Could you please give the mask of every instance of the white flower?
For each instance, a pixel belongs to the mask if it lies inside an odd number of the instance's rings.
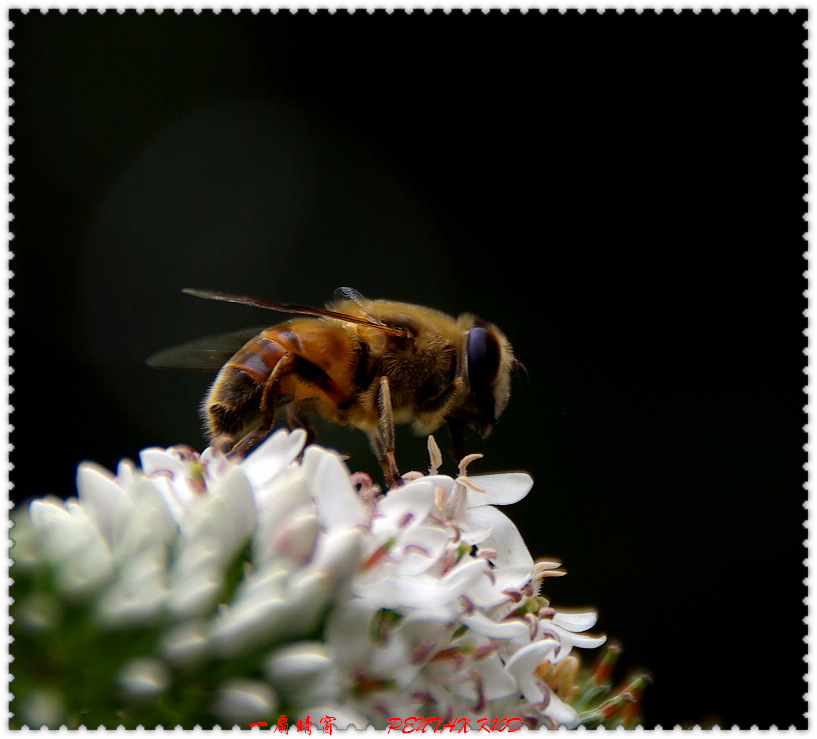
[[[525,472],[467,477],[465,460],[458,476],[410,474],[402,486],[380,496],[363,475],[351,476],[338,455],[314,445],[304,449],[305,433],[277,431],[244,460],[233,460],[210,448],[200,455],[184,448],[143,450],[140,467],[121,462],[115,476],[92,464],[79,466],[77,501],[41,500],[30,505],[34,547],[43,565],[55,571],[58,592],[84,602],[101,625],[157,629],[152,648],[122,665],[118,678],[126,699],[166,691],[177,674],[194,680],[227,665],[247,664],[253,673],[241,678],[228,671],[204,709],[225,722],[269,721],[279,705],[311,717],[336,716],[335,726],[384,726],[391,716],[431,715],[452,718],[519,715],[528,725],[573,726],[579,721],[575,710],[557,697],[542,676],[541,664],[560,662],[573,648],[599,646],[605,639],[582,634],[595,624],[595,613],[557,612],[538,593],[543,576],[560,573],[553,563],[535,563],[514,523],[496,507],[523,499],[534,483]]]
[[[113,557],[91,519],[83,508],[71,501],[64,503],[54,498],[33,501],[30,507],[30,515],[42,556],[55,569],[57,576],[56,581],[58,589],[67,595],[79,597],[90,595],[111,578],[114,572]]]
[[[137,658],[126,664],[120,672],[118,682],[120,690],[129,698],[135,700],[140,700],[149,698],[153,699],[166,690],[170,682],[170,675],[167,666],[159,660],[150,658]]]
[[[277,708],[278,704],[277,698],[273,690],[267,683],[257,680],[236,679],[225,683],[219,690],[215,700],[215,712],[234,724],[247,724],[256,720],[258,716],[268,716]]]

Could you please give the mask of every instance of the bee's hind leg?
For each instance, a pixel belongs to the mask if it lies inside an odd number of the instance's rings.
[[[270,433],[271,428],[267,424],[263,424],[253,429],[244,436],[234,445],[229,453],[230,456],[244,457],[260,442]]]
[[[282,386],[282,381],[294,372],[294,362],[291,354],[287,351],[276,364],[263,386],[260,401],[261,423],[249,432],[235,444],[231,453],[240,456],[244,456],[269,435],[272,430],[276,413],[280,403],[291,400],[291,395],[287,395]]]
[[[222,454],[227,455],[235,444],[235,438],[233,435],[222,432],[213,436],[210,440],[208,445]]]
[[[305,447],[315,442],[316,438],[316,433],[311,424],[307,421],[302,413],[299,413],[294,404],[287,407],[287,416],[288,424],[291,430],[299,428],[303,429],[307,433],[307,438],[305,443]]]

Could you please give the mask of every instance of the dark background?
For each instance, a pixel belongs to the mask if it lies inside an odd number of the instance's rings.
[[[535,555],[561,558],[570,575],[545,584],[555,606],[597,606],[601,629],[625,645],[621,669],[645,665],[656,678],[645,699],[647,726],[707,722],[804,728],[804,416],[805,125],[805,11],[770,13],[451,13],[192,14],[13,13],[13,336],[13,494],[18,501],[48,493],[72,495],[75,466],[86,458],[110,467],[148,445],[203,444],[196,408],[211,376],[151,370],[143,360],[154,351],[207,334],[277,322],[275,314],[181,296],[185,285],[321,306],[339,285],[352,285],[366,295],[427,304],[449,312],[474,311],[503,327],[529,371],[489,442],[469,441],[487,456],[471,470],[527,469],[537,482],[529,498],[510,509]],[[351,455],[352,468],[377,470],[361,434],[329,429],[322,439]],[[405,433],[397,441],[402,468],[426,466],[425,443]]]

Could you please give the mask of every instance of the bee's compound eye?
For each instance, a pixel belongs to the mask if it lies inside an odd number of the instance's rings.
[[[487,388],[495,378],[499,368],[500,358],[500,349],[498,341],[492,332],[481,326],[475,326],[469,330],[467,341],[468,378],[472,388],[477,389]]]

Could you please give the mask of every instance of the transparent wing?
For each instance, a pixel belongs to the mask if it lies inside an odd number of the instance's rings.
[[[368,301],[360,292],[353,288],[349,287],[338,287],[334,292],[334,297],[335,301],[346,300],[350,300],[358,304],[362,309]]]
[[[157,368],[186,369],[197,370],[218,370],[246,343],[263,331],[267,327],[261,327],[205,337],[171,348],[160,351],[145,360],[148,365]]]
[[[353,301],[360,309],[362,314],[371,325],[385,328],[385,324],[370,311],[370,301],[354,288],[348,287],[337,287],[334,292],[334,302],[345,301]]]
[[[273,301],[217,291],[204,290],[185,288],[182,292],[196,297],[251,306],[280,312],[325,317],[369,326],[403,339],[412,338],[411,334],[407,330],[388,327],[368,316],[364,318],[327,309],[315,308]],[[363,299],[358,292],[352,290],[359,298]]]

